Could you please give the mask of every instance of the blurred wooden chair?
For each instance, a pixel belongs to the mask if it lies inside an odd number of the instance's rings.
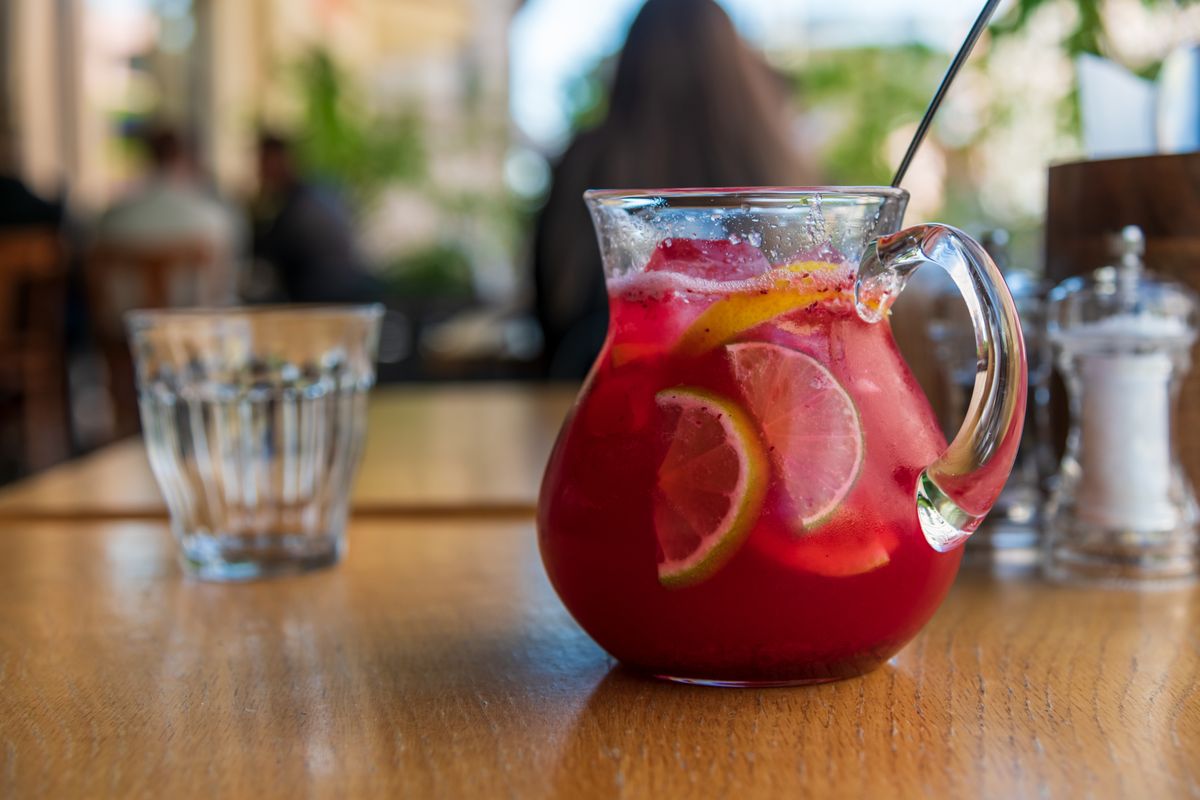
[[[2,415],[20,419],[20,471],[34,471],[64,460],[70,453],[69,417],[66,380],[65,317],[67,302],[67,272],[62,243],[55,229],[38,227],[0,232],[0,400],[6,408]]]
[[[131,435],[139,430],[135,373],[122,315],[133,308],[152,309],[215,304],[222,293],[218,287],[222,280],[212,244],[202,240],[182,240],[158,243],[102,242],[93,247],[87,260],[86,279],[89,308],[95,336],[108,372],[110,397],[114,416],[114,434],[119,437]]]

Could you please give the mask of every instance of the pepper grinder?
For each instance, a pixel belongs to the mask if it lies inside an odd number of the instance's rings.
[[[1190,365],[1189,352],[1196,338],[1197,298],[1186,286],[1149,274],[1143,264],[1144,238],[1139,227],[1125,227],[1116,244],[1118,263],[1060,283],[1051,293],[1047,307],[1047,332],[1069,395],[1071,417],[1067,448],[1059,469],[1059,480],[1046,509],[1046,571],[1051,580],[1125,585],[1182,583],[1194,579],[1198,570],[1196,498],[1176,455],[1175,402],[1181,382]]]

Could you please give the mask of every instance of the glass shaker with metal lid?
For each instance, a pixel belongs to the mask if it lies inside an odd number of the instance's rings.
[[[1047,331],[1069,394],[1071,423],[1058,483],[1046,512],[1046,570],[1056,580],[1112,583],[1181,582],[1194,579],[1198,567],[1196,498],[1178,459],[1175,402],[1182,379],[1190,365],[1189,353],[1196,338],[1197,298],[1186,286],[1147,273],[1143,265],[1144,239],[1141,229],[1130,225],[1122,231],[1118,243],[1119,263],[1062,282],[1051,293],[1047,309]]]

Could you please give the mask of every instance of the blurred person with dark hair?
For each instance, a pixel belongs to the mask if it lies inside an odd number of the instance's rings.
[[[155,126],[146,131],[140,141],[148,169],[143,179],[130,191],[111,205],[98,220],[94,232],[96,240],[103,244],[136,247],[199,243],[209,247],[213,261],[197,285],[171,287],[172,303],[179,305],[225,305],[236,302],[240,254],[244,237],[242,219],[230,210],[202,180],[189,141],[169,127]],[[140,300],[131,296],[127,299],[130,305],[136,305]]]
[[[258,151],[260,187],[256,217],[255,254],[272,266],[286,300],[292,302],[368,302],[380,300],[384,294],[381,283],[368,271],[358,248],[348,212],[333,194],[322,190],[303,177],[291,143],[279,135],[267,133],[260,136]]]
[[[545,338],[546,371],[550,377],[581,377],[601,348],[607,325],[607,301],[600,255],[582,193],[589,188],[646,188],[798,185],[813,182],[799,155],[790,145],[786,87],[762,57],[741,38],[727,14],[714,0],[647,0],[633,23],[619,58],[605,120],[597,127],[576,136],[555,168],[549,198],[538,220],[534,246],[536,310]]]
[[[64,222],[64,209],[61,203],[42,198],[31,189],[18,175],[15,155],[11,136],[6,132],[0,130],[0,229],[39,227],[60,228]]]

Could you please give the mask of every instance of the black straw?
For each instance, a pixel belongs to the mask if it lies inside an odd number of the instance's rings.
[[[942,101],[958,72],[967,60],[977,41],[986,27],[1000,0],[987,0],[983,8],[947,71],[929,105],[899,166],[891,183],[892,187],[898,187],[906,173],[916,152],[923,140]]]

